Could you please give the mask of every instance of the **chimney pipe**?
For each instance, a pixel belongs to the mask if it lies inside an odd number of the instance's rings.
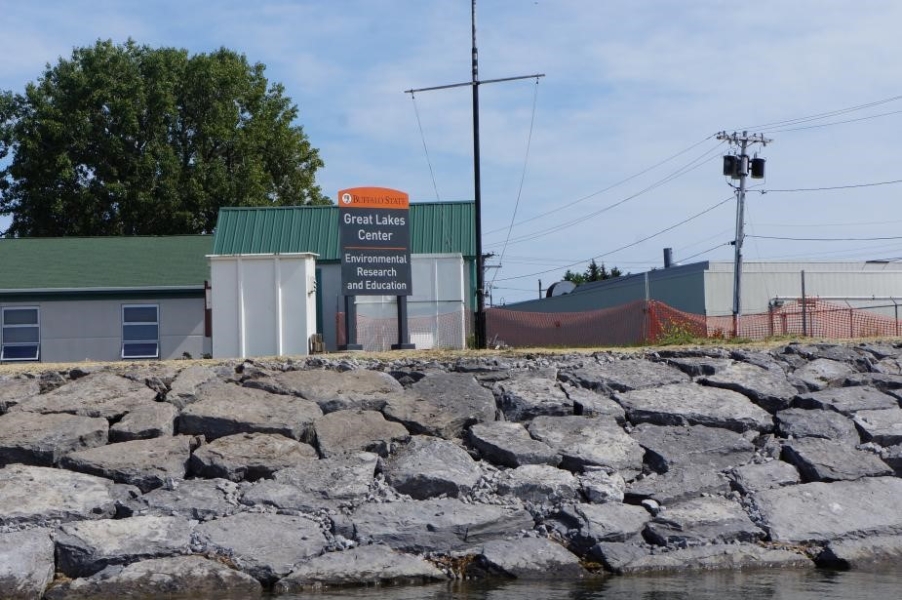
[[[663,248],[664,266],[665,269],[672,267],[672,248]]]

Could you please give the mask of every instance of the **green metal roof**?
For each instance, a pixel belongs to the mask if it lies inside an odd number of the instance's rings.
[[[318,254],[320,262],[339,261],[339,208],[335,206],[295,206],[285,207],[222,208],[219,213],[213,248],[214,255],[265,254],[312,252]],[[472,202],[410,203],[410,234],[412,254],[459,253],[468,258],[475,257],[474,215]]]
[[[209,268],[206,256],[212,251],[213,241],[211,234],[186,236],[67,237],[57,238],[0,238],[0,291],[147,288],[183,288],[189,286],[202,288],[205,280],[209,280]]]

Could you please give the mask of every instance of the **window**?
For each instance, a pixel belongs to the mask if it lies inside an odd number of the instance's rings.
[[[7,361],[35,361],[39,359],[40,349],[40,338],[39,309],[35,307],[9,307],[3,308],[0,317],[2,323],[2,330],[0,330],[0,360]]]
[[[155,305],[122,305],[122,358],[159,358],[159,307]]]

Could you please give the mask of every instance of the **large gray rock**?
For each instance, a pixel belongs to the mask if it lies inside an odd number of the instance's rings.
[[[106,519],[65,524],[61,526],[55,537],[57,562],[57,570],[69,577],[84,577],[92,575],[111,565],[120,565],[143,560],[190,553],[192,525],[187,519],[176,517],[139,516],[125,519]]]
[[[299,565],[287,576],[279,580],[275,586],[275,593],[300,593],[305,591],[318,590],[323,587],[344,586],[366,586],[414,584],[445,580],[449,579],[440,569],[420,557],[402,553],[381,545],[357,546],[347,551],[325,553]]]
[[[146,492],[163,485],[173,479],[183,479],[186,475],[192,449],[198,445],[198,440],[191,436],[174,436],[174,437],[124,442],[70,453],[60,460],[60,465],[67,469],[111,479],[117,482],[134,485]]]
[[[200,388],[208,382],[217,378],[216,371],[212,368],[200,365],[193,365],[184,369],[174,378],[166,395],[167,402],[180,409],[198,400],[197,395]]]
[[[495,421],[490,423],[476,424],[469,429],[469,442],[479,452],[483,459],[497,465],[515,468],[527,464],[545,464],[553,466],[559,465],[561,461],[561,455],[543,442],[532,438],[527,430],[522,424],[503,421]]]
[[[749,400],[746,396],[734,391],[691,384],[677,384],[616,394],[615,398],[627,411],[628,419],[634,424],[646,422],[659,425],[701,425],[724,428],[741,433],[747,431],[767,432],[773,430],[773,422],[770,414]]]
[[[363,369],[355,369],[343,372],[323,369],[288,371],[268,378],[247,380],[243,385],[276,393],[292,395],[316,402],[324,413],[328,413],[340,410],[368,410],[381,411],[391,397],[403,393],[403,386],[395,379],[386,373]]]
[[[865,477],[892,475],[894,470],[874,454],[856,448],[847,443],[815,438],[785,440],[783,447],[783,459],[792,464],[798,469],[803,481],[807,482],[847,480],[855,480]]]
[[[653,473],[641,479],[628,483],[625,496],[634,500],[652,499],[664,506],[698,497],[703,494],[724,494],[730,491],[730,482],[721,472],[705,465],[695,465],[687,464],[672,467],[669,471],[663,474]]]
[[[850,375],[856,373],[855,369],[847,363],[825,358],[818,358],[793,371],[793,376],[803,382],[812,391],[822,390],[831,387],[839,387],[843,380]]]
[[[587,388],[583,388],[567,383],[562,383],[561,388],[573,402],[574,414],[590,417],[603,417],[612,418],[622,425],[626,423],[626,414],[622,406],[615,401],[609,396]]]
[[[572,502],[577,500],[580,494],[580,483],[574,475],[567,471],[547,465],[526,465],[505,471],[498,476],[496,483],[498,493],[507,496],[513,496],[525,502],[536,504],[557,504],[563,502]]]
[[[588,468],[584,473],[578,476],[579,481],[583,495],[589,503],[600,504],[609,502],[620,503],[624,500],[626,485],[624,478],[618,473],[609,474],[602,468]]]
[[[498,399],[498,405],[507,421],[515,422],[528,421],[537,416],[562,416],[574,414],[574,403],[557,380],[557,369],[552,368],[544,370],[513,375],[510,379],[496,383],[492,390]]]
[[[272,585],[277,580],[288,575],[296,565],[312,557],[322,554],[328,544],[317,522],[307,517],[265,513],[240,513],[235,515],[202,523],[195,528],[199,542],[205,551],[228,558],[241,570],[267,585]]]
[[[342,410],[329,413],[314,420],[314,427],[317,448],[324,459],[341,455],[363,451],[376,453],[382,456],[387,456],[393,443],[408,441],[410,434],[402,424],[386,420],[380,412],[365,410]]]
[[[175,434],[175,422],[178,415],[178,409],[171,404],[163,402],[156,402],[146,404],[134,409],[124,416],[121,420],[110,427],[110,442],[120,442],[169,436]]]
[[[390,398],[383,410],[386,418],[402,423],[412,434],[433,436],[448,439],[461,437],[464,430],[473,424],[495,421],[496,405],[494,394],[480,385],[472,375],[463,373],[450,373],[430,370],[404,394]]]
[[[565,505],[555,519],[563,526],[565,534],[570,537],[570,541],[577,550],[584,553],[597,544],[603,542],[623,542],[638,538],[651,518],[650,514],[641,506],[611,503],[597,505],[581,504]]]
[[[261,597],[263,588],[257,580],[220,562],[197,556],[185,556],[154,559],[136,562],[124,567],[111,567],[91,577],[62,582],[50,589],[46,595],[46,600],[95,600],[99,598],[150,598],[169,597],[198,598],[207,597],[243,599]]]
[[[23,400],[9,410],[44,413],[66,413],[92,417],[101,417],[111,420],[119,419],[131,411],[155,401],[156,392],[142,383],[107,372],[98,372],[86,376],[66,384],[47,393],[33,396]]]
[[[125,516],[142,516],[146,515],[165,516],[180,516],[187,519],[203,521],[230,515],[239,510],[239,485],[224,479],[203,480],[199,479],[174,480],[165,486],[127,501],[120,506],[121,513]]]
[[[420,500],[445,495],[449,497],[457,497],[468,494],[476,485],[481,475],[480,468],[467,452],[457,444],[443,439],[424,436],[414,436],[407,445],[396,452],[389,460],[385,461],[383,469],[386,481],[399,492]]]
[[[653,362],[643,359],[629,359],[591,364],[572,370],[562,370],[560,374],[561,379],[586,388],[609,394],[613,392],[622,392],[688,382],[689,377],[675,368],[663,363]]]
[[[19,377],[0,377],[0,415],[6,413],[9,409],[18,404],[22,400],[40,393],[40,383],[38,379],[31,377],[21,376]]]
[[[791,543],[827,542],[837,540],[876,535],[896,535],[902,533],[902,511],[898,511],[898,500],[902,492],[902,480],[894,477],[883,477],[828,483],[810,483],[756,492],[753,497],[761,523],[773,541]]]
[[[844,415],[850,416],[859,411],[895,408],[899,408],[899,401],[893,397],[872,387],[858,386],[835,388],[800,394],[794,400],[793,405],[799,408],[812,409],[832,410]]]
[[[814,568],[814,563],[802,554],[785,549],[767,548],[752,544],[718,544],[681,548],[666,553],[650,554],[639,557],[620,566],[618,572],[622,574],[635,574],[659,572],[673,572],[722,570],[789,569]]]
[[[578,472],[589,466],[599,466],[618,471],[624,471],[632,476],[642,471],[644,449],[613,420],[606,418],[592,418],[579,416],[567,417],[538,417],[533,420],[528,429],[531,436],[545,443],[562,456],[561,467]]]
[[[858,569],[877,563],[888,565],[897,564],[902,557],[902,535],[891,535],[887,536],[868,536],[861,539],[852,539],[835,541],[828,544],[822,553],[818,555],[816,559],[819,565],[831,568],[842,569]]]
[[[778,412],[775,416],[778,434],[787,438],[817,438],[831,440],[857,446],[861,441],[858,431],[850,418],[838,412],[822,410],[788,409]]]
[[[322,416],[322,412],[316,404],[310,401],[215,381],[211,381],[200,388],[197,393],[197,400],[182,410],[177,425],[179,432],[185,434],[202,434],[209,441],[217,438],[240,433],[273,433],[309,443],[314,440],[313,421]]]
[[[785,374],[782,370],[762,368],[748,363],[737,362],[701,379],[700,383],[711,386],[736,391],[748,397],[767,411],[772,412],[788,408],[793,398],[797,393],[796,388],[790,384]]]
[[[65,522],[78,520],[110,518],[115,514],[117,502],[125,501],[131,496],[138,494],[137,487],[118,485],[108,479],[53,468],[21,465],[11,465],[0,470],[0,524],[41,524],[53,521]]]
[[[863,410],[856,413],[854,419],[855,424],[859,427],[865,440],[886,447],[902,444],[902,409],[898,407],[878,410]]]
[[[220,438],[195,450],[191,456],[189,468],[192,474],[206,478],[224,478],[233,481],[251,481],[272,476],[275,471],[291,467],[300,467],[309,461],[318,459],[318,454],[311,445],[276,434],[254,433],[244,433]]]
[[[102,446],[108,442],[108,424],[106,419],[64,414],[48,414],[21,412],[11,412],[0,417],[0,466],[17,463],[29,464],[41,466],[54,466],[64,454],[74,451]]]
[[[336,517],[335,532],[349,539],[355,539],[362,544],[381,543],[398,550],[413,552],[447,552],[463,549],[495,539],[501,539],[534,529],[533,517],[523,509],[493,505],[466,504],[456,499],[430,499],[432,500],[362,504],[346,518]]]
[[[664,361],[667,364],[675,367],[687,375],[693,378],[714,375],[719,372],[729,368],[735,364],[733,360],[724,356],[667,356]]]
[[[753,523],[745,511],[738,503],[721,497],[709,496],[686,501],[670,506],[656,515],[646,528],[646,539],[657,545],[683,547],[716,543],[755,542],[764,537],[764,532]]]
[[[475,561],[469,563],[466,570],[467,576],[503,576],[521,579],[534,579],[539,580],[558,579],[575,580],[587,575],[578,558],[560,544],[546,538],[525,538],[514,540],[495,540],[487,542],[483,545]]]
[[[15,532],[0,533],[0,593],[5,600],[32,600],[41,598],[54,575],[54,543],[47,529],[41,528]]]
[[[658,472],[665,472],[676,465],[706,465],[715,470],[749,462],[755,454],[755,446],[740,434],[727,429],[701,426],[682,426],[668,427],[644,423],[634,428],[630,435],[646,450],[645,461]]]
[[[364,501],[373,483],[379,459],[377,455],[365,452],[306,463],[304,467],[284,469],[276,472],[273,480],[259,481],[245,488],[241,500],[242,504],[253,506],[270,506],[280,509],[314,512],[323,508],[336,508],[341,504],[354,504]]]
[[[798,470],[791,464],[778,460],[771,460],[766,462],[749,464],[733,468],[729,473],[731,479],[740,492],[747,494],[774,488],[798,484],[801,480]]]

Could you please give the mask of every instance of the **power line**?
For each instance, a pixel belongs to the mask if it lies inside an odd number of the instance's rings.
[[[744,130],[769,130],[775,127],[782,127],[819,120],[870,108],[900,100],[902,100],[902,94],[858,105],[833,110],[806,116],[796,118],[740,128]]]
[[[504,257],[513,227],[522,195],[526,174],[535,118],[539,81],[538,77],[536,80],[529,131],[527,141],[523,167],[521,178],[514,209],[511,219],[506,238],[499,257],[499,263],[503,263]],[[498,271],[495,271],[492,281],[493,284],[497,277]]]
[[[902,113],[902,110],[897,110],[858,118],[806,126],[793,127],[773,129],[767,130],[768,133],[789,132],[820,128],[869,120]]]
[[[556,268],[549,269],[524,275],[498,279],[498,281],[507,281],[540,275],[565,268],[573,267],[589,261],[602,258],[623,250],[637,245],[663,234],[704,215],[732,200],[733,195],[717,203],[690,217],[646,237],[615,249],[574,263]]]
[[[633,194],[593,212],[581,216],[571,220],[545,229],[536,230],[509,241],[509,244],[516,244],[534,240],[584,222],[634,199],[690,172],[718,156],[712,153],[718,152],[719,146],[707,151],[686,165],[668,175],[664,178]],[[500,246],[500,242],[485,244],[489,247]]]
[[[875,241],[898,240],[902,240],[902,236],[873,237],[863,238],[804,238],[788,237],[772,236],[750,235],[746,237],[749,237],[760,239],[764,239],[788,241],[826,242],[837,242],[841,241],[845,242],[852,241]]]
[[[851,189],[874,187],[888,185],[894,185],[902,183],[902,179],[858,184],[853,184],[837,186],[832,186],[808,188],[778,189],[748,190],[762,194],[773,193],[787,193],[804,192],[827,191]]]
[[[426,158],[436,196],[436,200],[439,201],[440,199],[432,164],[429,155],[427,147],[426,140],[415,98],[415,94],[411,92],[411,97],[414,109],[419,130],[421,137]]]
[[[620,186],[649,172],[665,164],[690,151],[714,137],[714,134],[703,139],[659,162],[630,176],[599,190],[551,210],[517,222],[514,226],[519,226],[529,222],[543,218],[580,203]],[[503,227],[485,232],[488,234],[495,233],[504,229]]]

